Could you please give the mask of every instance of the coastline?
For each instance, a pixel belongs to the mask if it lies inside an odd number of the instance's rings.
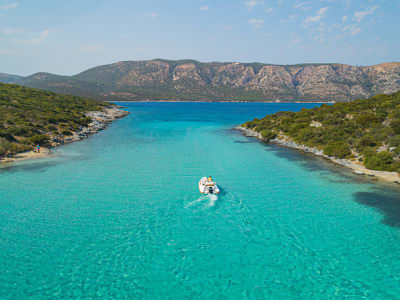
[[[94,134],[106,128],[109,124],[115,120],[122,118],[129,114],[129,112],[122,110],[120,106],[115,106],[110,108],[106,108],[101,111],[95,111],[86,113],[86,117],[87,116],[93,120],[87,127],[83,127],[78,131],[75,132],[70,136],[59,135],[55,136],[50,136],[50,147],[41,147],[40,153],[33,150],[29,151],[23,152],[18,153],[10,157],[0,158],[0,166],[11,163],[18,162],[26,160],[31,160],[40,158],[51,157],[52,153],[51,148],[88,138],[89,136]]]
[[[193,101],[181,100],[183,101],[175,100],[118,100],[116,101],[112,101],[112,103],[159,103],[157,102],[164,103],[269,103],[273,104],[276,103],[281,104],[286,103],[315,104],[313,103],[320,104],[334,104],[337,102],[333,101],[290,101],[292,100],[284,101],[277,100],[263,101],[258,101],[236,100],[227,100],[215,101],[209,100]]]
[[[269,141],[280,146],[291,148],[318,156],[322,157],[336,164],[352,170],[354,174],[362,176],[368,176],[374,178],[383,180],[388,182],[400,184],[400,177],[398,173],[394,172],[380,171],[372,170],[368,169],[359,162],[346,159],[340,159],[323,154],[323,151],[319,149],[310,147],[300,144],[298,144],[286,136],[281,135],[276,138]],[[250,137],[254,137],[259,139],[262,141],[266,141],[262,138],[261,134],[253,130],[243,127],[239,125],[234,129],[241,131],[243,135]]]

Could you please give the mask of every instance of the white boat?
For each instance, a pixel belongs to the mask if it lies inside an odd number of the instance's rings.
[[[209,180],[205,177],[204,177],[200,179],[199,184],[199,189],[200,193],[205,194],[217,194],[220,192],[218,187],[215,182],[211,181],[207,181]]]

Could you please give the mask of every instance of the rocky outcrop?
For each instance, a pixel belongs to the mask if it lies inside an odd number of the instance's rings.
[[[216,72],[215,76],[211,79],[213,86],[229,86],[238,88],[243,87],[255,78],[254,70],[250,67],[239,63],[232,63],[225,65],[221,66]]]
[[[190,63],[189,64],[185,64],[179,65],[173,70],[172,77],[172,82],[173,80],[175,86],[179,89],[183,89],[187,86],[203,86],[206,84],[202,78],[201,77],[198,70],[194,64]]]
[[[106,128],[108,124],[129,114],[129,112],[122,110],[118,107],[114,107],[110,108],[107,108],[102,111],[89,112],[85,115],[93,120],[87,127],[81,127],[78,132],[73,132],[72,136],[59,135],[55,136],[51,136],[50,141],[50,146],[58,146],[63,144],[72,142],[84,139]]]
[[[143,64],[135,65],[129,70],[127,70],[127,74],[121,78],[117,81],[117,85],[126,86],[145,86],[157,84],[161,84],[165,83],[168,79],[169,72],[170,66],[164,62],[154,61],[150,61]],[[142,72],[145,68],[146,72]]]
[[[286,68],[281,66],[263,66],[254,79],[247,83],[245,87],[249,90],[260,90],[266,95],[273,98],[278,95],[287,96],[293,99],[295,98],[294,94],[296,93],[293,78]]]

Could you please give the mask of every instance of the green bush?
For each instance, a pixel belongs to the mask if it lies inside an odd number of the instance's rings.
[[[11,143],[10,146],[10,151],[9,149],[10,154],[14,154],[13,155],[18,153],[27,151],[32,150],[32,146],[30,145],[23,144],[17,143]]]
[[[372,125],[370,124],[378,123],[379,121],[379,120],[375,113],[366,111],[368,112],[363,112],[360,114],[355,118],[355,122],[363,128],[367,128],[368,127]]]
[[[22,126],[18,127],[17,126],[13,127],[10,127],[8,131],[8,132],[14,136],[19,136],[23,137],[30,136],[32,132],[32,128],[31,128],[27,126]]]
[[[400,146],[400,136],[398,135],[390,137],[389,137],[388,141],[389,143],[389,147],[396,147]]]
[[[262,137],[265,141],[269,141],[277,137],[276,133],[273,132],[268,130],[263,130],[261,131],[260,132],[260,133]]]
[[[349,145],[341,141],[333,141],[335,142],[330,142],[324,147],[323,152],[326,156],[341,158],[345,158],[351,155],[351,151]]]
[[[44,145],[44,146],[48,145],[49,141],[49,137],[47,135],[41,134],[37,134],[39,135],[35,135],[29,138],[29,140],[31,144],[35,144]]]
[[[369,135],[364,135],[359,141],[357,145],[357,150],[360,152],[366,148],[375,147],[379,144],[378,143],[374,138],[373,136]]]
[[[71,131],[67,130],[63,130],[61,133],[64,135],[68,136],[72,136],[73,134]]]
[[[393,130],[396,135],[399,134],[400,134],[400,120],[393,120],[392,122],[391,120],[390,126]]]
[[[393,162],[393,154],[389,152],[385,151],[381,151],[383,152],[375,153],[370,153],[365,157],[364,162],[365,167],[372,170],[394,171]]]
[[[47,125],[46,128],[48,131],[55,132],[55,133],[59,131],[58,130],[57,127],[56,127],[52,125]]]
[[[2,156],[6,154],[10,149],[11,144],[7,139],[3,138],[0,137],[0,156]]]

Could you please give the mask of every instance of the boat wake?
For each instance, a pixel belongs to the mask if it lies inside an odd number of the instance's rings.
[[[209,194],[208,196],[209,200],[208,205],[210,207],[214,206],[217,200],[218,200],[218,196],[213,194]]]
[[[190,202],[186,205],[185,204],[185,208],[191,208],[189,207],[195,206],[201,203],[202,205],[203,203],[208,207],[213,207],[218,199],[218,196],[213,194],[209,194],[202,196],[195,200]]]

